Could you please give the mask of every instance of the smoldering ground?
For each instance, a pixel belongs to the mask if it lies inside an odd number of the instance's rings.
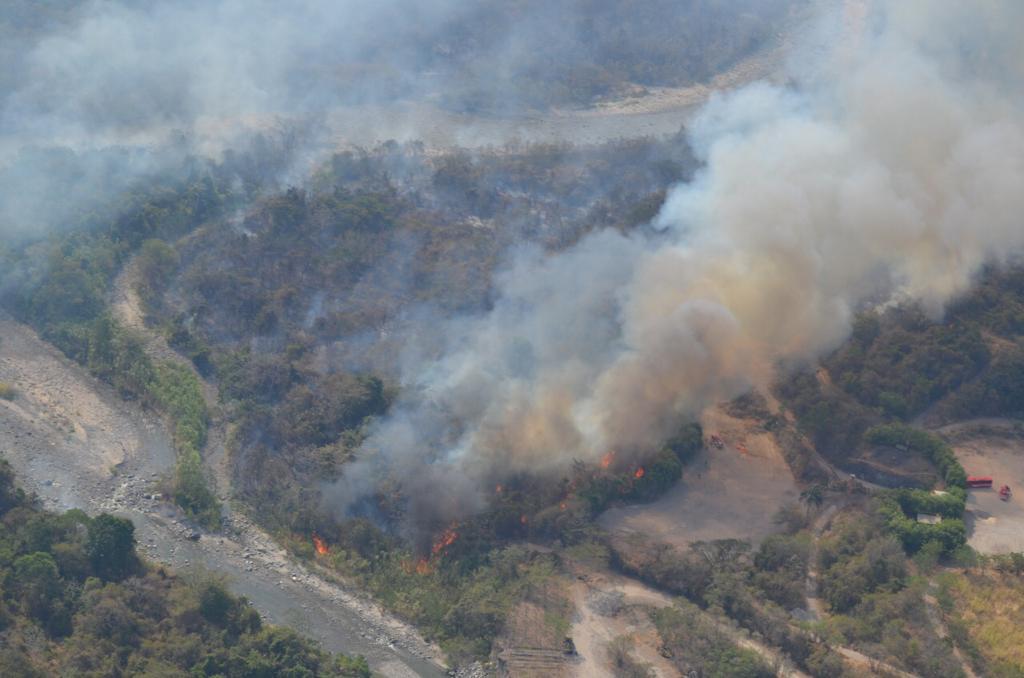
[[[495,481],[509,474],[562,472],[576,459],[594,462],[613,448],[621,457],[640,456],[664,440],[676,426],[709,406],[827,353],[848,335],[853,314],[862,306],[915,298],[938,317],[946,301],[967,288],[981,265],[1015,255],[1024,245],[1020,216],[1024,207],[1024,128],[1020,48],[1006,27],[1022,25],[1024,8],[1013,2],[960,3],[947,1],[873,3],[857,41],[841,40],[814,65],[797,64],[790,87],[758,85],[712,100],[692,127],[690,140],[705,165],[696,179],[671,191],[650,232],[596,232],[566,251],[551,255],[528,249],[517,252],[497,279],[494,307],[482,315],[444,322],[442,350],[417,354],[404,365],[402,394],[389,416],[376,424],[359,457],[326,494],[340,512],[371,493],[384,479],[403,487],[415,525],[437,525],[483,509]]]

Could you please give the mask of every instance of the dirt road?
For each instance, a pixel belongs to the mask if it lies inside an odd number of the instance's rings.
[[[825,615],[825,609],[819,594],[819,581],[818,562],[820,537],[839,508],[838,504],[830,504],[813,522],[811,532],[812,539],[811,546],[808,556],[807,571],[805,583],[805,592],[807,612],[811,616],[810,621],[821,621]]]
[[[577,614],[571,633],[582,661],[574,667],[577,678],[616,678],[608,660],[606,647],[610,641],[621,636],[632,636],[634,643],[633,655],[651,668],[656,677],[678,676],[678,670],[658,652],[660,640],[643,608],[660,608],[673,605],[673,600],[669,596],[631,579],[605,572],[586,571],[584,580],[579,580],[571,587]],[[806,674],[793,666],[791,661],[778,650],[763,643],[711,614],[700,612],[705,619],[738,646],[756,653],[770,666],[778,667],[777,675],[781,677],[808,678]]]
[[[10,460],[25,488],[38,494],[49,509],[63,510],[77,507],[93,514],[105,511],[128,517],[135,523],[139,549],[151,559],[180,571],[199,569],[227,576],[235,592],[247,596],[268,620],[292,626],[323,643],[327,649],[365,655],[377,673],[395,677],[443,675],[437,649],[426,644],[411,628],[387,616],[371,601],[324,581],[291,559],[244,516],[229,515],[223,535],[205,535],[197,542],[187,538],[193,529],[184,523],[175,507],[154,497],[156,480],[173,469],[175,457],[165,426],[158,418],[123,400],[24,326],[0,314],[0,380],[14,386],[18,393],[12,401],[0,400],[0,451]]]

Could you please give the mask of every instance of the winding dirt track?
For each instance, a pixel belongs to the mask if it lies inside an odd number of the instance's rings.
[[[571,632],[582,661],[575,667],[574,678],[615,678],[615,673],[606,658],[606,645],[614,638],[625,635],[634,636],[637,641],[636,654],[642,662],[647,663],[658,678],[678,675],[678,671],[657,652],[657,633],[647,634],[651,622],[639,623],[629,614],[631,606],[654,608],[670,607],[674,604],[671,597],[632,579],[605,572],[586,571],[586,582],[578,580],[570,587],[577,613]],[[762,642],[724,620],[704,611],[699,611],[700,616],[736,645],[755,653],[770,666],[775,667],[778,678],[810,678],[792,663],[781,651]],[[622,611],[614,614],[602,614],[594,603],[595,596],[605,596],[610,593],[622,596]],[[647,642],[646,635],[653,635],[654,642]]]
[[[825,609],[819,594],[819,582],[818,561],[820,536],[840,507],[836,504],[830,504],[815,520],[811,529],[812,540],[808,558],[805,586],[805,594],[807,610],[811,617],[811,621],[821,621],[825,616]]]
[[[953,654],[967,678],[978,678],[957,644],[951,641],[951,634],[934,594],[938,591],[939,586],[934,576],[928,578],[928,591],[924,596],[925,608],[929,621],[938,637],[950,643]]]

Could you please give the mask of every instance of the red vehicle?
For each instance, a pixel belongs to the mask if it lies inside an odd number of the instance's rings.
[[[1001,500],[1005,501],[1009,501],[1011,494],[1011,490],[1009,486],[1004,484],[999,489],[999,496]]]
[[[970,488],[991,488],[993,485],[993,479],[989,476],[967,476],[967,486]]]

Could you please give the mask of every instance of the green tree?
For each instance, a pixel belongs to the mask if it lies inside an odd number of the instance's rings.
[[[179,258],[177,252],[169,245],[162,240],[150,239],[142,243],[137,259],[140,279],[139,281],[143,298],[150,302],[154,299],[157,292],[164,287],[172,274],[179,264]]]
[[[15,486],[13,470],[7,460],[0,458],[0,516],[12,508],[23,503],[25,497],[23,491]]]
[[[19,557],[14,561],[12,594],[17,597],[24,613],[37,620],[45,622],[49,618],[52,605],[60,595],[60,577],[56,563],[50,554],[43,552],[36,552]]]
[[[204,584],[199,594],[199,611],[206,620],[218,626],[226,625],[235,604],[235,600],[220,582],[212,581]]]
[[[21,650],[11,647],[6,648],[0,648],[0,675],[7,676],[16,676],[19,678],[44,678],[45,674],[34,666],[28,656]]]
[[[804,503],[806,508],[808,517],[812,506],[817,509],[824,503],[825,489],[822,485],[816,483],[800,493],[800,501]]]
[[[89,524],[86,551],[94,572],[105,580],[118,580],[132,573],[138,564],[135,552],[134,525],[130,520],[120,518],[107,514],[100,514]]]

